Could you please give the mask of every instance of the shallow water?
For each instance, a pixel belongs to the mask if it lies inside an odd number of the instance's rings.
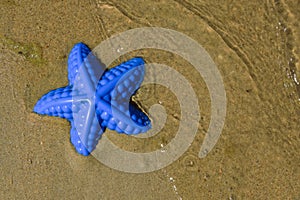
[[[1,150],[0,157],[0,195],[1,199],[94,199],[300,199],[300,151],[299,123],[300,75],[299,55],[300,37],[300,5],[298,1],[286,1],[282,0],[266,1],[199,1],[194,0],[156,1],[149,0],[138,3],[132,0],[124,2],[113,0],[107,1],[36,1],[0,1],[1,18],[0,25],[0,56],[1,60],[0,71],[1,94],[0,103]],[[222,76],[227,96],[227,113],[223,132],[216,145],[206,158],[200,159],[198,153],[209,125],[211,115],[209,93],[203,78],[187,61],[169,52],[148,49],[135,51],[120,58],[116,63],[134,56],[143,56],[147,63],[162,63],[172,67],[189,80],[198,98],[201,115],[196,136],[188,150],[177,160],[165,168],[153,172],[140,174],[126,173],[109,168],[91,156],[84,158],[75,152],[69,141],[69,125],[66,120],[34,114],[32,109],[36,101],[46,92],[67,84],[67,69],[66,64],[68,53],[74,44],[81,41],[94,48],[102,41],[113,35],[130,29],[151,26],[169,28],[188,35],[204,47],[216,64]],[[165,87],[153,85],[141,88],[134,99],[147,110],[154,104],[160,103],[166,109],[167,120],[163,129],[153,137],[144,139],[129,137],[109,131],[105,133],[110,140],[122,149],[134,152],[149,152],[164,147],[175,137],[180,121],[181,110],[175,95]]]

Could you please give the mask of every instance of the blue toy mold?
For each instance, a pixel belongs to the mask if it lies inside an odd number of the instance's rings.
[[[65,87],[53,90],[43,96],[36,104],[33,111],[40,114],[64,118],[68,119],[71,124],[70,139],[77,152],[83,155],[87,156],[95,149],[98,142],[106,128],[117,131],[118,133],[135,134],[146,132],[151,128],[151,122],[146,114],[142,112],[136,104],[130,100],[132,96],[140,86],[143,80],[145,71],[144,62],[142,58],[133,58],[111,69],[106,70],[96,57],[86,45],[82,43],[78,43],[73,48],[70,53],[68,60],[68,75],[69,85]]]

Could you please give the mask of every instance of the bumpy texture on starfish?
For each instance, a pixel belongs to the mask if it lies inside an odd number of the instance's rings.
[[[86,45],[82,43],[78,43],[73,48],[70,53],[68,60],[68,73],[69,85],[65,87],[53,90],[43,96],[37,103],[34,108],[34,112],[51,116],[55,116],[68,119],[71,124],[70,139],[77,152],[83,155],[87,156],[94,150],[106,127],[119,133],[132,134],[136,134],[148,131],[151,127],[151,123],[146,114],[141,111],[135,103],[130,100],[131,97],[140,86],[144,77],[144,62],[142,58],[133,58],[107,71],[96,57]]]

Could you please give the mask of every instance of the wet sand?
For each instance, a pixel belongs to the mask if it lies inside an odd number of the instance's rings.
[[[0,85],[1,89],[0,108],[0,144],[2,148],[0,155],[0,199],[189,199],[300,199],[300,125],[299,121],[300,109],[300,86],[296,84],[300,79],[299,49],[300,45],[300,4],[295,1],[225,1],[221,3],[216,0],[199,2],[195,0],[155,1],[146,0],[141,3],[131,0],[126,3],[114,0],[106,1],[14,1],[2,0],[0,4],[0,60]],[[203,159],[198,159],[198,153],[210,121],[210,103],[208,90],[203,79],[190,64],[178,56],[170,53],[156,50],[139,50],[123,57],[118,62],[134,56],[143,56],[148,63],[154,62],[165,64],[174,68],[189,80],[198,97],[201,118],[196,138],[188,150],[177,161],[158,171],[142,174],[133,174],[121,172],[107,167],[93,157],[84,157],[77,154],[69,141],[69,122],[58,118],[38,115],[32,112],[34,104],[42,95],[50,90],[67,85],[67,56],[73,45],[81,41],[94,48],[102,41],[113,35],[133,28],[151,26],[169,28],[183,33],[194,39],[206,49],[216,64],[222,76],[227,96],[227,114],[224,129],[216,147]],[[110,130],[105,133],[116,144],[126,150],[140,152],[146,152],[158,149],[172,140],[180,122],[180,108],[176,99],[166,88],[152,86],[141,88],[136,99],[147,110],[153,103],[162,102],[168,113],[167,123],[160,133],[149,139],[139,139],[116,134]]]

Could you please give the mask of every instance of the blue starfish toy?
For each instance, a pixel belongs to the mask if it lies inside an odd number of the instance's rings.
[[[70,139],[77,152],[83,155],[87,156],[94,150],[106,127],[119,133],[132,134],[136,134],[148,131],[151,127],[151,123],[146,114],[141,111],[135,103],[131,101],[131,97],[140,86],[144,77],[144,62],[142,58],[133,58],[107,71],[96,57],[86,45],[82,43],[78,43],[73,48],[70,53],[68,60],[68,73],[69,85],[65,87],[53,90],[43,96],[37,103],[34,108],[34,112],[68,119],[71,124]]]

